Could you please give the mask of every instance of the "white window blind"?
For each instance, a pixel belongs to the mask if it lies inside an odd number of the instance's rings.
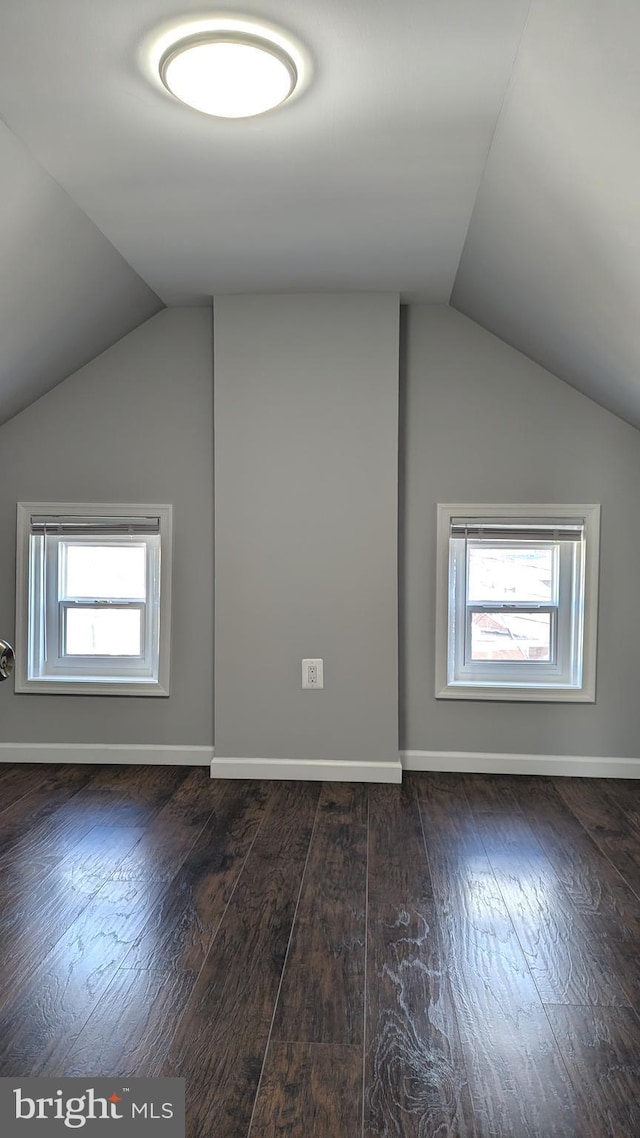
[[[30,520],[30,533],[41,535],[48,534],[62,536],[74,536],[91,537],[145,534],[158,534],[160,530],[160,517],[113,517],[105,516],[44,515],[34,514]]]
[[[522,518],[507,521],[499,518],[480,519],[476,518],[450,518],[450,536],[456,538],[474,539],[482,541],[506,541],[521,542],[530,541],[580,541],[584,538],[585,518],[539,520]]]

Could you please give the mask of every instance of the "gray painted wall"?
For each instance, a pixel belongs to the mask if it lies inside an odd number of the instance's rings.
[[[216,544],[216,756],[385,761],[397,758],[397,506],[398,296],[377,294],[222,297],[214,303]],[[324,658],[324,691],[301,690],[301,658]]]
[[[212,382],[211,316],[210,309],[173,309],[160,312],[0,429],[0,634],[13,635],[15,594],[15,521],[17,500],[169,502],[174,506],[172,693],[169,698],[14,695],[8,682],[0,690],[0,741],[210,745],[213,740],[213,553]]]
[[[413,306],[408,311],[403,337],[401,380],[401,530],[400,553],[401,609],[401,747],[408,749],[618,756],[640,756],[640,705],[637,663],[640,626],[637,604],[640,530],[636,525],[640,479],[640,434],[452,309],[438,306]],[[436,701],[434,696],[435,508],[438,501],[599,502],[602,509],[597,701],[594,705],[564,705]]]
[[[0,264],[4,267],[0,277],[0,424],[10,418],[160,309],[160,300],[60,186],[42,169],[15,136],[0,121]]]
[[[635,606],[640,537],[632,532],[640,474],[640,434],[450,308],[414,305],[406,313],[401,355],[401,538],[401,745],[409,749],[636,756],[640,753],[640,704],[635,667],[639,627]],[[397,297],[373,295],[229,297],[216,300],[217,504],[216,742],[218,755],[388,760],[397,750],[396,615]],[[213,741],[213,488],[211,315],[207,309],[173,309],[161,312],[0,429],[0,635],[14,629],[15,504],[19,499],[169,500],[175,509],[173,684],[170,699],[13,695],[10,683],[0,687],[0,741],[210,745]],[[434,700],[435,506],[439,500],[595,501],[603,504],[597,703],[593,705],[494,704]],[[325,691],[302,692],[299,661],[306,655],[325,658]]]

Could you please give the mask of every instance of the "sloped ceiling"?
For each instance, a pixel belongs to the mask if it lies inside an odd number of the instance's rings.
[[[31,336],[46,341],[51,323],[58,329],[60,352],[92,326],[81,309],[95,294],[96,279],[136,324],[146,304],[157,303],[135,274],[166,304],[202,303],[214,293],[366,289],[399,291],[405,300],[448,301],[598,401],[640,426],[640,340],[636,319],[639,232],[636,202],[640,172],[635,143],[640,80],[633,53],[640,29],[638,0],[396,0],[260,0],[227,8],[286,28],[307,47],[312,61],[312,78],[303,96],[268,116],[236,122],[202,116],[177,103],[147,75],[149,47],[159,32],[194,15],[186,0],[116,0],[99,4],[79,0],[3,0],[0,13],[0,116],[59,186],[61,195],[103,251],[84,257],[72,241],[59,244],[55,214],[39,230],[57,265],[79,293],[62,320],[32,309]],[[8,247],[9,276],[16,275],[15,305],[28,311],[33,281],[16,273],[29,241],[26,235]],[[49,383],[37,359],[13,373],[25,403]],[[128,284],[115,288],[99,267],[108,250]],[[0,376],[4,374],[4,311],[0,304]],[[105,310],[104,340],[114,335]],[[0,240],[9,220],[0,216]]]
[[[0,124],[0,423],[8,419],[162,307],[161,302],[64,191],[45,173],[8,129]]]
[[[535,0],[486,166],[452,296],[453,305],[548,369],[631,422],[640,427],[640,5],[637,0]]]

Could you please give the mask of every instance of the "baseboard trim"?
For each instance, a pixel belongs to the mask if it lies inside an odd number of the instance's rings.
[[[445,752],[408,750],[400,752],[403,769],[407,771],[497,774],[516,774],[611,778],[640,778],[640,758],[626,758],[602,756],[570,756],[468,752]]]
[[[209,766],[214,752],[213,746],[142,745],[117,745],[65,744],[61,743],[47,744],[0,743],[0,763],[51,763],[155,765]]]
[[[597,756],[568,756],[472,752],[402,751],[398,760],[375,762],[257,758],[214,757],[214,746],[88,744],[0,743],[0,763],[51,763],[210,766],[211,778],[373,782],[380,783],[401,783],[402,771],[501,774],[522,774],[612,778],[640,778],[640,758]]]
[[[382,762],[372,762],[259,758],[215,757],[211,763],[211,777],[219,779],[266,779],[285,780],[402,783],[402,767],[400,759]]]

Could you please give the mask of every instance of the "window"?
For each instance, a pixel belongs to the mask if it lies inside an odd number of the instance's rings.
[[[168,506],[98,505],[23,503],[18,505],[17,626],[16,634],[18,669],[15,691],[78,694],[169,695],[169,658],[172,507]]]
[[[599,522],[599,506],[519,505],[454,505],[438,505],[438,552],[436,696],[440,698],[569,701],[595,701],[596,624]]]

